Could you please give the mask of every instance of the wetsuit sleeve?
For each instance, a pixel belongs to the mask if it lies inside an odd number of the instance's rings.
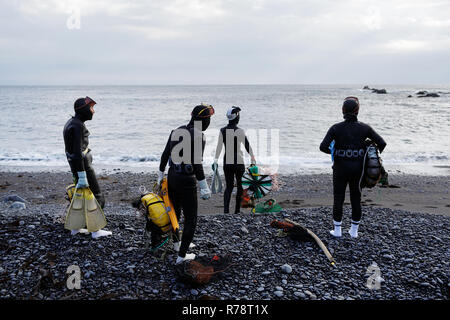
[[[78,172],[85,171],[84,161],[83,156],[82,143],[83,135],[82,130],[83,132],[82,126],[74,126],[72,130],[73,137],[72,142],[73,140],[73,149],[72,147],[73,153],[72,159],[73,168]]]
[[[321,143],[319,148],[320,150],[321,151],[328,154],[331,154],[329,147],[332,141],[335,140],[335,129],[333,125],[328,131],[326,135]]]
[[[387,145],[383,138],[374,130],[369,126],[368,137],[370,139],[375,142],[379,149],[380,153],[382,153],[382,152],[386,146]]]
[[[172,132],[173,132],[173,130],[169,136],[169,137],[164,150],[161,157],[159,169],[160,171],[164,172],[166,167],[169,160],[171,149],[170,151]]]
[[[205,179],[204,171],[202,162],[199,164],[194,164],[194,169],[195,175],[197,180],[200,181]],[[205,145],[206,144],[203,133],[202,134],[202,160],[203,162],[203,157]],[[194,150],[193,148],[192,150]]]
[[[223,135],[221,130],[220,129],[219,134],[218,141],[216,149],[216,151],[214,159],[218,159],[221,153],[223,145]]]
[[[248,139],[246,135],[245,137],[245,148],[247,152],[248,152],[252,159],[256,158],[254,156],[254,155],[253,151],[251,147]]]

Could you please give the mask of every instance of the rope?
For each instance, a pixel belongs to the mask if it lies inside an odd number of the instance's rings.
[[[153,252],[155,252],[165,244],[166,244],[170,237],[169,235],[163,242],[156,247],[154,248],[149,249]]]

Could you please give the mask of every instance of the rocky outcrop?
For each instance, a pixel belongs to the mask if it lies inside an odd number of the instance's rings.
[[[382,89],[370,88],[369,86],[365,85],[363,88],[363,90],[370,90],[374,93],[381,94],[385,94],[387,93],[386,89]]]
[[[416,92],[417,97],[421,98],[426,97],[439,97],[441,96],[437,93],[433,92],[429,92],[425,90],[424,91],[420,91]]]

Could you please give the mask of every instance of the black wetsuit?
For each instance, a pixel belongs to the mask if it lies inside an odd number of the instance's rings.
[[[89,132],[85,126],[83,116],[77,113],[74,117],[70,118],[65,125],[63,132],[66,156],[73,174],[75,185],[78,180],[78,176],[77,172],[85,171],[90,189],[103,209],[105,205],[105,199],[101,192],[94,170],[92,167],[92,158],[91,151],[88,147],[89,143]]]
[[[162,155],[159,170],[164,172],[166,166],[169,162],[170,167],[168,173],[168,192],[178,219],[180,221],[181,211],[183,211],[184,219],[184,224],[179,256],[184,257],[188,250],[189,246],[193,239],[196,227],[198,206],[197,195],[197,180],[205,180],[202,162],[201,162],[205,145],[205,136],[196,129],[195,130],[192,121],[186,126],[182,126],[177,129],[185,129],[190,133],[191,151],[190,163],[182,162],[176,165],[172,160],[173,156],[172,151],[174,147],[184,140],[181,136],[177,141],[172,141],[172,137],[174,131],[171,132],[165,148]],[[195,137],[201,140],[201,148],[196,148],[194,144],[194,133],[197,130]],[[178,154],[183,157],[183,150]]]
[[[320,146],[320,151],[330,154],[329,145],[335,139],[335,149],[333,169],[333,191],[334,195],[333,216],[334,221],[338,222],[342,221],[343,207],[345,196],[345,191],[348,183],[350,190],[350,196],[352,211],[352,220],[356,222],[360,221],[361,217],[361,195],[359,187],[359,182],[362,174],[364,154],[366,147],[365,141],[367,138],[376,143],[381,153],[385,149],[386,143],[370,126],[364,123],[357,121],[357,117],[352,115],[346,115],[346,120],[334,125],[329,129]]]
[[[227,126],[220,129],[220,132],[218,144],[216,151],[216,157],[220,154],[222,147],[222,143],[225,147],[225,151],[223,159],[224,163],[223,168],[225,177],[226,187],[224,193],[224,213],[229,213],[229,206],[234,185],[234,184],[236,178],[237,192],[236,196],[235,213],[240,212],[241,201],[243,192],[242,181],[242,177],[245,171],[245,167],[243,153],[241,149],[241,144],[243,143],[247,152],[252,155],[253,155],[249,142],[243,130],[231,121]],[[238,135],[243,135],[239,137],[235,135],[233,145],[228,144],[228,149],[227,146],[227,130],[231,130],[230,133],[238,131]]]

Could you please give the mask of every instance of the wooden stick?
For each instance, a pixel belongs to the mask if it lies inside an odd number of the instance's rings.
[[[336,262],[327,248],[317,235],[307,228],[306,228],[301,225],[300,224],[288,219],[285,219],[286,222],[291,223],[298,226],[303,228],[307,230],[308,234],[312,236],[312,237],[325,254],[330,262],[332,266],[336,267]]]

